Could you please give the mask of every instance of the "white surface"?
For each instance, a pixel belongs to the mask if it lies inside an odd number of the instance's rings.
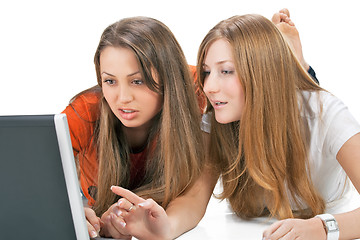
[[[93,57],[102,31],[110,24],[125,17],[142,15],[152,17],[164,22],[173,32],[181,45],[190,64],[196,64],[197,50],[203,37],[218,21],[237,14],[257,13],[269,18],[280,9],[285,7],[289,8],[294,22],[299,30],[302,41],[305,58],[314,68],[322,86],[343,100],[358,121],[360,121],[360,110],[358,106],[360,101],[359,89],[360,81],[359,75],[360,37],[358,30],[360,24],[358,0],[350,0],[338,1],[334,0],[324,1],[303,0],[299,1],[277,0],[197,0],[168,1],[164,0],[137,0],[131,1],[109,0],[104,1],[90,0],[65,0],[59,1],[37,0],[24,0],[8,1],[2,0],[0,4],[0,81],[1,85],[0,104],[0,115],[13,114],[59,113],[65,108],[71,97],[83,90],[96,84],[96,79],[93,61]]]
[[[198,225],[198,226],[177,238],[177,239],[182,240],[225,240],[243,239],[250,240],[258,240],[262,239],[262,232],[277,220],[273,218],[269,218],[265,217],[261,218],[257,218],[250,220],[244,220],[236,216],[231,210],[228,203],[225,201],[220,201],[213,196],[210,201],[205,215]],[[344,198],[327,205],[327,210],[326,212],[334,214],[350,211],[359,207],[359,203],[360,197],[356,190],[353,187]],[[219,181],[215,188],[214,193],[221,193],[221,186]]]
[[[204,239],[211,240],[216,239],[231,240],[235,239],[258,240],[262,239],[262,234],[265,229],[273,222],[267,218],[259,218],[251,220],[243,220],[238,217],[229,209],[226,201],[220,202],[216,199],[212,198],[210,202],[206,213],[204,217],[201,221],[196,228],[184,234],[177,239],[181,240],[185,240]]]
[[[207,210],[205,215],[196,228],[182,235],[176,239],[183,240],[190,240],[199,239],[213,240],[218,239],[227,240],[240,239],[253,240],[258,240],[262,239],[262,232],[276,220],[265,218],[258,218],[251,220],[243,220],[235,215],[231,210],[228,203],[225,201],[220,201],[213,196],[210,200]],[[219,182],[213,192],[218,193],[222,190]]]

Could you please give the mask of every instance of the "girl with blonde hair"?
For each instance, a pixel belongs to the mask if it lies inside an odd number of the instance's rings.
[[[207,114],[203,116],[203,129],[209,131],[211,136],[209,151],[213,165],[218,167],[224,191],[218,197],[228,200],[234,212],[242,218],[269,216],[284,220],[274,223],[263,233],[264,239],[340,239],[351,239],[360,237],[360,231],[357,223],[360,218],[360,202],[355,203],[354,198],[359,200],[360,182],[360,127],[359,123],[353,118],[344,104],[337,98],[317,85],[294,55],[291,49],[277,27],[270,20],[258,15],[233,16],[217,24],[205,37],[199,48],[198,59],[198,70],[199,82],[208,99]],[[295,27],[285,23],[283,27],[291,31]],[[355,185],[356,191],[349,180]]]
[[[204,170],[205,159],[203,135],[200,126],[202,101],[195,96],[193,79],[181,48],[170,30],[162,23],[154,19],[145,17],[125,18],[111,25],[104,30],[94,57],[98,85],[75,96],[65,110],[68,120],[74,152],[77,159],[81,187],[89,205],[85,210],[90,237],[99,235],[115,238],[130,238],[134,236],[140,239],[165,239],[173,238],[194,227],[204,214],[216,177],[209,179]],[[112,188],[114,192],[129,191],[122,188],[133,190],[139,197],[151,198],[154,204],[151,213],[156,216],[157,211],[166,211],[165,215],[154,223],[150,215],[144,216],[142,223],[135,226],[142,230],[138,231],[124,221],[127,212],[136,212],[140,209],[124,199],[118,202],[120,197],[110,190],[112,185],[121,186]],[[160,232],[149,227],[149,223],[161,225],[165,222]],[[121,206],[122,211],[113,212],[114,206]]]

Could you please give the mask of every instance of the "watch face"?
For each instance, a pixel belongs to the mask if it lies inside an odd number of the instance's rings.
[[[335,220],[327,220],[326,223],[328,230],[329,231],[336,231],[338,230],[338,226]]]

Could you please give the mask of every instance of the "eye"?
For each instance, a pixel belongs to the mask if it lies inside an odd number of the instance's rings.
[[[226,75],[233,74],[234,71],[230,70],[222,70],[221,73]]]
[[[115,81],[111,79],[105,79],[103,82],[109,85],[114,85],[115,83]]]
[[[203,75],[206,77],[210,75],[210,71],[206,70],[203,70]]]
[[[142,85],[144,83],[143,80],[135,79],[136,80],[132,80],[132,83],[136,85]]]

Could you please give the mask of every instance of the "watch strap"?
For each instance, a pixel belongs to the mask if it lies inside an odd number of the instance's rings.
[[[317,217],[321,219],[325,228],[327,235],[327,240],[338,240],[339,238],[339,230],[337,222],[334,216],[326,213],[327,214],[322,214],[314,216]]]

